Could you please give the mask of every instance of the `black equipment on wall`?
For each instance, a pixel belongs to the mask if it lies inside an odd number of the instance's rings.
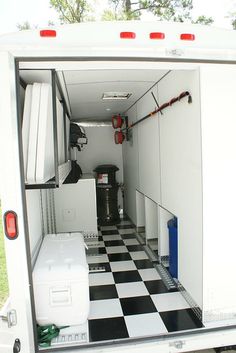
[[[70,147],[73,151],[74,155],[74,159],[72,156],[71,165],[71,170],[64,182],[64,184],[70,184],[77,183],[79,179],[80,179],[82,175],[82,171],[81,168],[77,162],[77,159],[76,154],[77,156],[76,149],[81,152],[81,147],[88,142],[85,132],[81,126],[80,126],[76,123],[70,123]]]
[[[81,146],[88,143],[88,140],[86,136],[85,132],[81,126],[80,126],[76,123],[71,123],[70,126],[70,146],[71,148],[75,147],[79,150],[77,151],[81,151]]]
[[[80,166],[78,164],[76,160],[72,160],[71,163],[71,171],[65,180],[63,184],[73,184],[77,183],[79,179],[80,179],[82,175],[82,171]]]
[[[98,225],[114,225],[118,223],[120,219],[118,208],[118,193],[119,185],[116,181],[116,177],[115,173],[120,169],[114,165],[99,165],[93,170],[97,173],[96,180],[97,207]]]

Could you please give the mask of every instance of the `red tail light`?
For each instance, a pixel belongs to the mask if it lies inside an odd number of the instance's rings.
[[[165,33],[159,32],[152,32],[151,34],[150,32],[150,36],[149,34],[150,39],[159,40],[165,39]]]
[[[55,37],[57,36],[57,32],[54,30],[40,30],[40,36],[43,37]]]
[[[120,32],[120,38],[123,39],[135,39],[136,37],[136,33],[132,32]]]
[[[13,211],[7,211],[4,216],[4,219],[5,233],[7,237],[7,238],[12,240],[17,238],[18,236],[17,218],[17,214]]]
[[[188,33],[184,33],[180,35],[180,39],[183,40],[194,41],[195,39],[195,35],[193,34]]]

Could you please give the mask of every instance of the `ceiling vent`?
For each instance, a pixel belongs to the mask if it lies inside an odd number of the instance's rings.
[[[124,100],[128,99],[131,95],[131,93],[125,92],[106,92],[104,93],[103,94],[102,99],[105,100]]]

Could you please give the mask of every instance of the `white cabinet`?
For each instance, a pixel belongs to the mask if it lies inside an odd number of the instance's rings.
[[[74,184],[63,184],[59,189],[55,189],[54,193],[55,201],[56,227],[57,232],[69,232],[84,231],[98,234],[97,233],[97,219],[96,196],[96,187],[95,180],[93,176],[89,174],[84,174],[82,178],[78,182]]]

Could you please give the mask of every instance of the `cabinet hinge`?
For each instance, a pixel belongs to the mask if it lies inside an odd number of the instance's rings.
[[[16,310],[12,309],[13,310],[8,311],[6,316],[2,315],[0,315],[0,319],[2,319],[2,320],[7,322],[8,324],[8,328],[11,328],[12,326],[16,326],[17,322],[17,319]]]

